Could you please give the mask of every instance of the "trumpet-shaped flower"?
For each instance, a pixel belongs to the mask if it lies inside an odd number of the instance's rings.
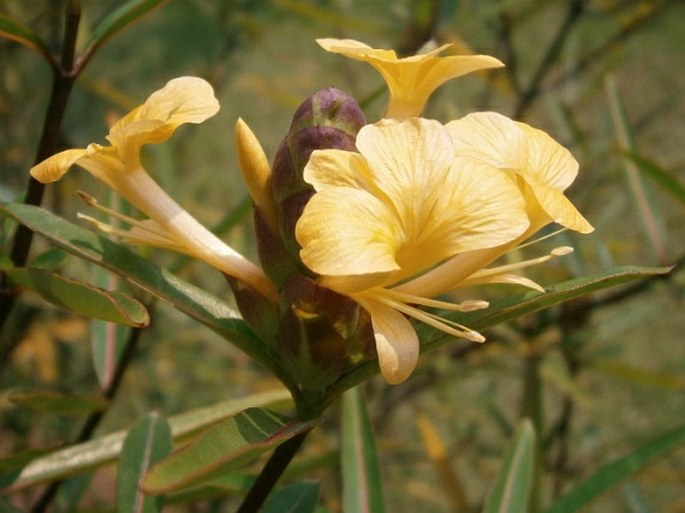
[[[441,57],[438,55],[452,45],[446,44],[427,53],[399,59],[393,50],[375,49],[355,40],[326,38],[316,40],[327,51],[369,63],[381,74],[389,89],[390,98],[385,117],[399,120],[420,115],[430,95],[440,86],[448,80],[482,69],[502,67],[502,63],[494,57],[483,55],[457,55]]]
[[[422,306],[464,311],[487,307],[485,301],[468,301],[458,304],[434,300],[426,295],[401,292],[397,286],[438,266],[456,255],[500,246],[520,237],[530,226],[523,195],[508,173],[466,153],[458,155],[450,131],[438,122],[419,118],[412,118],[401,122],[387,121],[363,127],[356,138],[358,153],[339,150],[320,150],[313,153],[304,171],[304,178],[317,191],[305,207],[296,227],[296,237],[302,248],[300,256],[304,264],[317,274],[322,285],[350,297],[367,310],[371,316],[381,371],[388,382],[397,384],[407,378],[416,365],[419,351],[418,337],[406,315],[453,335],[483,342],[481,335],[465,327],[448,322],[418,308]]]
[[[142,167],[140,153],[142,145],[161,142],[170,138],[178,127],[185,123],[200,123],[217,113],[220,107],[207,81],[193,77],[182,77],[170,81],[161,89],[152,94],[144,103],[129,113],[112,126],[108,135],[109,147],[94,143],[83,149],[70,149],[57,154],[31,168],[31,175],[40,182],[49,183],[60,179],[72,165],[77,164],[105,183],[149,218],[140,222],[112,211],[108,212],[130,224],[132,230],[120,231],[92,219],[102,229],[121,236],[124,242],[148,245],[176,250],[205,261],[223,272],[244,282],[272,301],[277,301],[275,288],[260,269],[224,243],[205,228],[163,191]],[[92,205],[97,205],[93,199],[86,199]]]

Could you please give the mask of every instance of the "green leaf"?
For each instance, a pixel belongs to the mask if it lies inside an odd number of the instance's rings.
[[[648,267],[622,266],[605,270],[598,273],[549,286],[544,293],[532,291],[510,296],[501,300],[492,301],[489,308],[468,314],[450,317],[463,323],[468,327],[480,330],[518,317],[522,315],[540,310],[608,288],[633,281],[639,280],[670,272],[671,267]],[[432,349],[432,344],[441,344],[446,336],[438,334],[438,338],[427,342],[426,349]]]
[[[636,164],[641,171],[685,206],[685,185],[680,182],[676,177],[674,172],[665,169],[655,162],[643,156],[631,151],[624,151],[622,154]]]
[[[384,511],[383,490],[380,470],[374,436],[361,387],[356,387],[344,392],[342,402],[342,451],[341,455],[343,488],[343,508],[346,513],[360,513],[369,512],[380,513]]]
[[[622,266],[605,270],[598,273],[549,286],[544,293],[533,291],[510,295],[503,299],[492,301],[489,308],[469,313],[453,313],[445,314],[445,318],[477,330],[481,330],[532,312],[546,308],[590,294],[607,288],[668,273],[671,267],[648,267]],[[332,398],[342,391],[348,389],[378,372],[378,363],[373,361],[356,368],[336,383],[335,387],[329,391]],[[417,323],[416,327],[421,341],[421,352],[433,350],[454,340],[454,338],[442,332]]]
[[[296,421],[261,408],[249,408],[204,433],[151,469],[142,483],[142,489],[149,494],[163,494],[189,486],[205,483],[232,470],[241,467],[293,437],[311,429],[316,421]]]
[[[22,469],[29,463],[36,458],[51,451],[48,449],[29,449],[23,451],[17,452],[7,457],[0,460],[0,489],[8,487],[19,475]]]
[[[90,323],[90,338],[92,362],[101,387],[104,391],[110,387],[116,375],[129,340],[130,330],[125,326],[103,321],[95,320]],[[117,289],[120,285],[118,277],[98,266],[94,266],[92,274],[92,281],[97,286],[109,289]]]
[[[147,470],[154,464],[170,454],[172,449],[172,439],[170,427],[164,418],[154,413],[141,418],[131,429],[124,440],[118,468],[117,489],[117,513],[124,513],[134,512],[143,513],[153,513],[161,511],[162,503],[162,497],[146,497],[140,490],[140,484]]]
[[[47,45],[28,27],[0,12],[0,37],[15,41],[33,50],[43,57],[53,67],[57,66]]]
[[[81,67],[89,59],[96,50],[117,33],[136,21],[153,10],[161,6],[170,0],[130,0],[106,17],[94,30],[82,56]]]
[[[530,494],[534,478],[535,454],[535,433],[532,423],[528,420],[524,420],[518,428],[512,445],[504,460],[498,476],[488,496],[483,509],[483,513],[519,513],[529,511]]]
[[[608,463],[577,485],[567,494],[545,511],[545,513],[567,513],[578,512],[591,501],[636,473],[643,470],[658,458],[663,456],[669,451],[685,442],[685,425],[652,439],[620,458]]]
[[[650,184],[644,181],[635,164],[628,159],[624,159],[624,167],[627,187],[632,196],[633,202],[645,235],[645,241],[653,251],[658,261],[664,261],[666,254],[666,242],[664,221],[657,203],[654,199]],[[635,140],[633,130],[629,123],[622,100],[614,81],[611,76],[607,76],[605,83],[610,111],[618,143],[623,150],[635,152]]]
[[[121,292],[106,290],[50,272],[32,268],[12,268],[4,271],[13,283],[32,291],[51,303],[79,314],[88,317],[136,327],[148,326],[150,319],[147,311],[141,303],[128,295]]]
[[[135,285],[170,304],[180,311],[204,324],[231,342],[256,360],[271,368],[275,358],[241,318],[239,314],[223,301],[207,292],[184,281],[167,271],[142,258],[125,247],[110,240],[69,222],[44,209],[34,206],[18,204],[0,205],[0,212],[5,212],[66,251],[113,271]]]
[[[93,440],[59,450],[37,459],[25,466],[14,486],[19,488],[60,479],[112,462],[119,456],[126,433],[125,431],[118,431]],[[185,441],[191,436],[208,427],[232,416],[250,406],[275,406],[281,404],[291,405],[290,394],[285,389],[280,389],[222,402],[209,406],[196,409],[171,417],[169,421],[174,441]]]
[[[83,397],[73,396],[54,391],[47,390],[43,391],[23,392],[11,392],[8,397],[9,401],[16,405],[26,407],[36,411],[45,412],[59,415],[76,416],[84,416],[95,412],[104,410],[107,406],[108,402],[103,398],[97,397]]]
[[[39,269],[46,271],[55,271],[60,268],[68,256],[66,252],[56,248],[51,248],[32,259],[28,267]]]
[[[315,482],[305,481],[299,482],[291,483],[278,488],[274,491],[261,511],[261,513],[313,513],[316,508],[320,493],[320,485]]]

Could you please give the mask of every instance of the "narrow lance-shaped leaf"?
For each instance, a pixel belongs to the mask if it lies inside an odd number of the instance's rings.
[[[139,513],[155,513],[161,511],[162,503],[162,497],[147,497],[140,491],[140,483],[147,470],[154,464],[171,453],[172,445],[172,439],[170,427],[164,418],[156,414],[150,414],[140,419],[131,429],[124,441],[118,469],[117,490],[117,513],[124,513],[134,512]]]
[[[346,513],[382,513],[384,509],[382,481],[376,448],[374,435],[366,407],[365,401],[361,387],[356,387],[343,393],[342,412],[343,416],[342,433],[342,452],[341,456],[343,483],[343,508]]]
[[[477,330],[481,330],[532,312],[546,308],[590,294],[610,287],[667,273],[672,269],[668,267],[648,267],[622,266],[604,270],[598,273],[549,286],[544,293],[532,291],[510,296],[505,299],[492,301],[489,308],[469,313],[449,313],[443,317]],[[336,383],[329,393],[334,398],[341,390],[345,390],[359,383],[378,372],[378,362],[370,362],[358,367]],[[442,346],[454,339],[440,331],[417,324],[417,331],[421,340],[421,352],[429,351]]]
[[[28,462],[12,487],[18,489],[45,482],[61,479],[111,462],[119,456],[126,433],[125,431],[118,431],[93,440],[62,449]],[[208,427],[232,416],[250,406],[267,406],[274,407],[280,404],[291,406],[290,394],[287,390],[281,389],[247,396],[188,411],[170,418],[169,423],[175,441],[182,441]]]
[[[535,432],[532,424],[529,420],[525,420],[520,425],[515,436],[513,443],[504,460],[498,476],[487,498],[484,508],[482,513],[520,513],[529,511],[530,495],[534,477],[535,455]]]
[[[8,397],[9,401],[17,405],[29,408],[38,411],[50,413],[58,415],[79,416],[87,415],[105,409],[108,403],[104,398],[96,397],[81,397],[65,394],[50,390],[43,391],[21,392],[13,392]]]
[[[288,484],[278,488],[272,493],[261,511],[264,513],[313,513],[316,508],[320,493],[320,486],[318,482],[305,481]]]
[[[626,151],[622,154],[632,161],[638,166],[639,170],[649,177],[671,195],[685,206],[685,184],[681,183],[676,177],[674,172],[667,170],[652,160],[642,155],[630,151]]]
[[[127,248],[110,240],[69,222],[42,208],[19,204],[0,205],[0,213],[6,213],[68,252],[109,269],[137,286],[169,304],[212,329],[257,360],[268,366],[273,364],[274,359],[265,346],[240,317],[238,313],[221,300],[209,293],[180,279],[171,273],[142,258]]]
[[[632,475],[644,469],[657,459],[676,447],[685,443],[685,425],[656,437],[643,444],[624,456],[607,464],[578,484],[571,491],[550,507],[543,513],[569,513],[578,512],[591,501],[620,483]]]
[[[142,489],[148,494],[163,494],[186,487],[203,483],[249,463],[262,454],[273,449],[293,437],[312,429],[316,421],[296,421],[261,408],[249,408],[204,433],[184,447],[152,468],[142,483]]]
[[[0,37],[15,41],[35,51],[45,59],[53,68],[57,65],[50,51],[43,41],[34,33],[32,29],[0,12]]]
[[[34,292],[51,303],[87,317],[104,320],[136,327],[143,327],[149,325],[149,316],[147,311],[141,303],[128,295],[117,291],[111,291],[97,288],[89,284],[71,279],[51,272],[29,268],[13,268],[3,270],[14,284],[21,286]]]
[[[642,178],[636,166],[632,161],[625,159],[624,164],[628,187],[632,195],[639,218],[643,226],[646,241],[653,250],[658,260],[663,261],[666,255],[666,246],[664,222],[659,209],[653,197],[652,190]],[[635,144],[632,129],[629,124],[621,98],[613,80],[608,76],[605,83],[612,118],[618,142],[624,150],[635,151]]]
[[[106,17],[94,30],[84,52],[80,59],[79,65],[83,67],[97,49],[118,32],[138,20],[145,15],[169,1],[170,0],[130,0]]]
[[[127,337],[129,330],[124,326],[104,321],[95,320],[90,323],[90,337],[92,361],[102,390],[107,390],[112,383],[124,353]],[[99,266],[93,266],[93,283],[97,286],[111,290],[119,288],[118,277]]]

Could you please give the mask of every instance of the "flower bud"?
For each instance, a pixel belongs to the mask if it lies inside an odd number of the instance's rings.
[[[303,102],[294,115],[289,133],[280,146],[272,166],[271,183],[271,192],[278,220],[279,234],[287,251],[304,272],[310,273],[299,262],[299,253],[300,247],[295,238],[295,226],[305,205],[314,192],[313,188],[303,180],[303,170],[312,152],[318,149],[338,149],[354,151],[356,134],[365,123],[365,118],[359,106],[353,98],[333,87],[318,91]],[[271,277],[277,282],[283,281],[277,277]]]
[[[352,369],[360,364],[377,358],[372,326],[368,313],[351,299],[318,285],[313,280],[296,274],[286,284],[283,291],[284,303],[290,306],[284,313],[278,329],[278,353],[281,358],[281,364],[297,382],[300,397],[312,395],[315,403],[328,387]]]

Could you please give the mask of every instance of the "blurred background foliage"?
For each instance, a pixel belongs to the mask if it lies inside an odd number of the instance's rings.
[[[211,81],[223,106],[219,114],[199,127],[184,127],[170,143],[145,149],[150,172],[182,205],[237,248],[255,259],[249,207],[233,147],[233,125],[238,116],[246,120],[272,158],[298,104],[317,89],[334,84],[362,101],[370,121],[380,118],[385,101],[382,80],[368,66],[323,52],[313,40],[318,37],[350,37],[378,47],[413,53],[429,39],[455,43],[459,50],[494,55],[506,63],[507,68],[454,80],[440,89],[424,115],[445,121],[479,110],[495,110],[544,129],[572,150],[582,169],[569,195],[597,230],[582,239],[563,234],[555,241],[576,246],[576,253],[535,272],[535,279],[545,285],[619,264],[674,265],[684,256],[685,76],[685,3],[679,1],[595,0],[172,0],[113,38],[95,56],[75,84],[61,135],[64,148],[103,140],[107,125],[175,76],[198,75]],[[388,511],[446,512],[481,503],[519,416],[531,416],[540,430],[544,452],[543,504],[604,463],[652,435],[682,424],[685,419],[684,274],[679,266],[670,275],[558,307],[491,330],[486,345],[455,344],[422,357],[418,371],[405,385],[390,387],[377,378],[368,384],[370,412],[378,437]],[[222,339],[164,304],[155,307],[152,326],[144,331],[119,392],[96,433],[129,427],[135,419],[153,409],[165,415],[278,386],[274,380]],[[0,376],[0,457],[28,447],[51,447],[75,439],[81,420],[30,411],[8,401],[15,390],[51,390],[97,396],[100,391],[91,365],[88,322],[25,294],[16,309],[4,337],[18,342]],[[20,199],[36,149],[50,87],[50,70],[37,55],[15,43],[0,39],[0,202]],[[586,508],[593,512],[685,512],[685,455],[681,449]],[[322,483],[322,503],[334,512],[340,507],[336,458],[339,436],[336,407],[310,438],[301,460]],[[34,29],[48,44],[60,45],[64,2],[52,0],[2,0],[0,10]],[[104,192],[85,172],[74,172],[48,191],[44,205],[71,220],[84,207],[73,194],[77,188],[101,197]],[[155,251],[153,261],[179,270],[180,275],[230,301],[229,289],[213,270]],[[114,469],[98,471],[82,511],[108,511]],[[82,38],[121,1],[83,0]],[[204,499],[177,511],[223,511],[224,499]],[[93,272],[90,266],[70,257],[66,273],[84,277]],[[28,504],[36,491],[27,491],[19,503]],[[48,247],[38,238],[34,251]]]

